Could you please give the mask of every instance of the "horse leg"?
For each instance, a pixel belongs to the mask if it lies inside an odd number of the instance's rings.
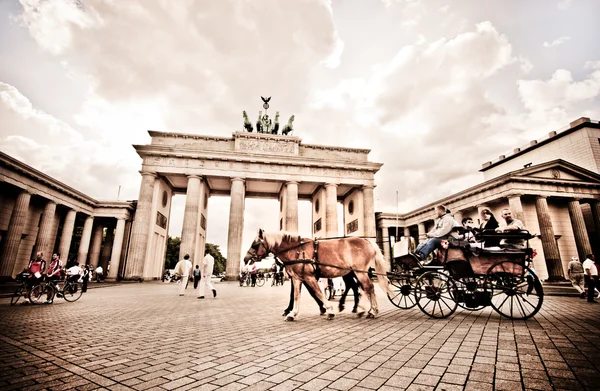
[[[342,312],[344,309],[345,300],[350,286],[353,286],[353,283],[352,278],[350,274],[348,274],[342,277],[344,282],[345,288],[340,298],[339,303],[339,312]],[[357,311],[352,311],[355,312]]]
[[[294,283],[292,279],[290,279],[291,285],[290,295],[289,302],[287,307],[283,312],[282,316],[286,316],[292,311],[294,303]]]
[[[351,288],[353,290],[354,294],[354,306],[352,310],[352,313],[357,313],[357,309],[359,302],[360,296],[358,284],[353,278],[353,284]]]
[[[319,286],[317,279],[313,276],[308,276],[305,281],[309,287],[310,286],[315,292],[315,295],[321,300],[326,308],[327,319],[329,320],[333,319],[335,315],[333,311],[333,306],[326,300],[324,295]]]
[[[288,321],[294,321],[297,316],[299,312],[299,305],[300,293],[302,285],[302,280],[296,277],[292,278],[294,290],[294,305],[291,314],[287,315],[285,320]]]
[[[307,281],[303,281],[303,283],[311,296],[317,303],[319,307],[321,315],[325,314],[326,313],[326,309],[324,306],[322,301],[317,297],[315,291],[305,282]]]
[[[370,279],[366,273],[358,273],[357,277],[369,301],[369,308],[367,312],[367,318],[374,318],[378,311],[377,304],[374,292],[374,287]],[[360,312],[358,316],[363,316]]]

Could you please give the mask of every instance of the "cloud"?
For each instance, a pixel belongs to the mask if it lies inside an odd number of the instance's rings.
[[[550,43],[549,42],[545,42],[543,43],[543,47],[548,48],[552,48],[560,45],[570,40],[571,38],[567,36],[563,36],[556,39]]]
[[[561,10],[565,10],[569,8],[571,8],[570,7],[574,1],[575,0],[559,0],[557,4],[557,8]]]

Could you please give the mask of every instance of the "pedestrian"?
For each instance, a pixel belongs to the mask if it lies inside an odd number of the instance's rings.
[[[189,258],[190,258],[189,254],[185,254],[182,260],[177,263],[173,272],[181,276],[181,279],[179,287],[179,296],[184,296],[185,290],[187,287],[188,280],[191,276],[191,271],[193,266]]]
[[[198,299],[204,299],[206,290],[208,289],[212,290],[213,297],[217,297],[217,293],[212,283],[211,278],[213,272],[214,266],[214,257],[210,254],[208,249],[205,249],[205,256],[202,262],[201,277],[200,284],[198,290]]]
[[[598,280],[598,270],[595,263],[595,256],[592,254],[588,254],[583,264],[585,282],[588,288],[587,297],[587,301],[593,303],[597,303],[594,299],[595,288],[597,284]]]
[[[194,289],[197,289],[199,281],[200,281],[201,277],[201,272],[199,268],[199,265],[196,265],[196,267],[193,272],[194,285]]]
[[[256,263],[253,263],[251,269],[250,273],[251,275],[251,287],[255,287],[256,283],[257,275],[257,267]]]
[[[87,292],[87,287],[91,277],[92,271],[92,266],[90,265],[85,265],[83,266],[82,283],[82,293],[83,293]]]
[[[101,278],[103,275],[103,267],[102,269],[101,265],[97,265],[99,266],[95,269],[96,278],[96,282],[100,282]]]
[[[568,276],[573,286],[578,292],[581,298],[585,298],[584,279],[584,269],[582,264],[577,257],[572,257],[572,258],[568,265]]]

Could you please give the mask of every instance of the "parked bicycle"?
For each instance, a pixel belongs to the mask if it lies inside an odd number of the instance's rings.
[[[82,284],[79,280],[79,276],[67,276],[66,280],[56,280],[42,281],[40,284],[33,286],[29,295],[29,299],[32,304],[41,304],[46,297],[51,303],[55,297],[63,299],[68,302],[73,302],[78,300],[82,295]]]
[[[15,306],[20,299],[29,300],[27,288],[27,278],[29,277],[29,273],[18,273],[16,280],[21,283],[16,289],[11,298],[10,306]]]

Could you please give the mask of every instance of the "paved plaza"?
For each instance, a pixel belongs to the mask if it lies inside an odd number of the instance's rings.
[[[395,309],[379,289],[380,316],[375,319],[358,319],[347,310],[329,322],[319,315],[317,306],[306,293],[302,299],[301,314],[296,322],[284,322],[281,313],[287,302],[289,286],[272,287],[268,285],[258,288],[240,287],[233,283],[217,283],[218,297],[198,300],[190,286],[185,297],[177,297],[177,285],[156,283],[126,284],[90,290],[76,303],[68,303],[59,299],[52,305],[10,307],[7,299],[0,299],[0,390],[51,390],[217,390],[405,390],[542,390],[563,389],[567,390],[600,389],[600,304],[590,304],[573,297],[547,297],[542,310],[530,321],[513,321],[502,318],[489,309],[477,312],[459,311],[448,320],[432,320],[416,308],[406,311]]]

